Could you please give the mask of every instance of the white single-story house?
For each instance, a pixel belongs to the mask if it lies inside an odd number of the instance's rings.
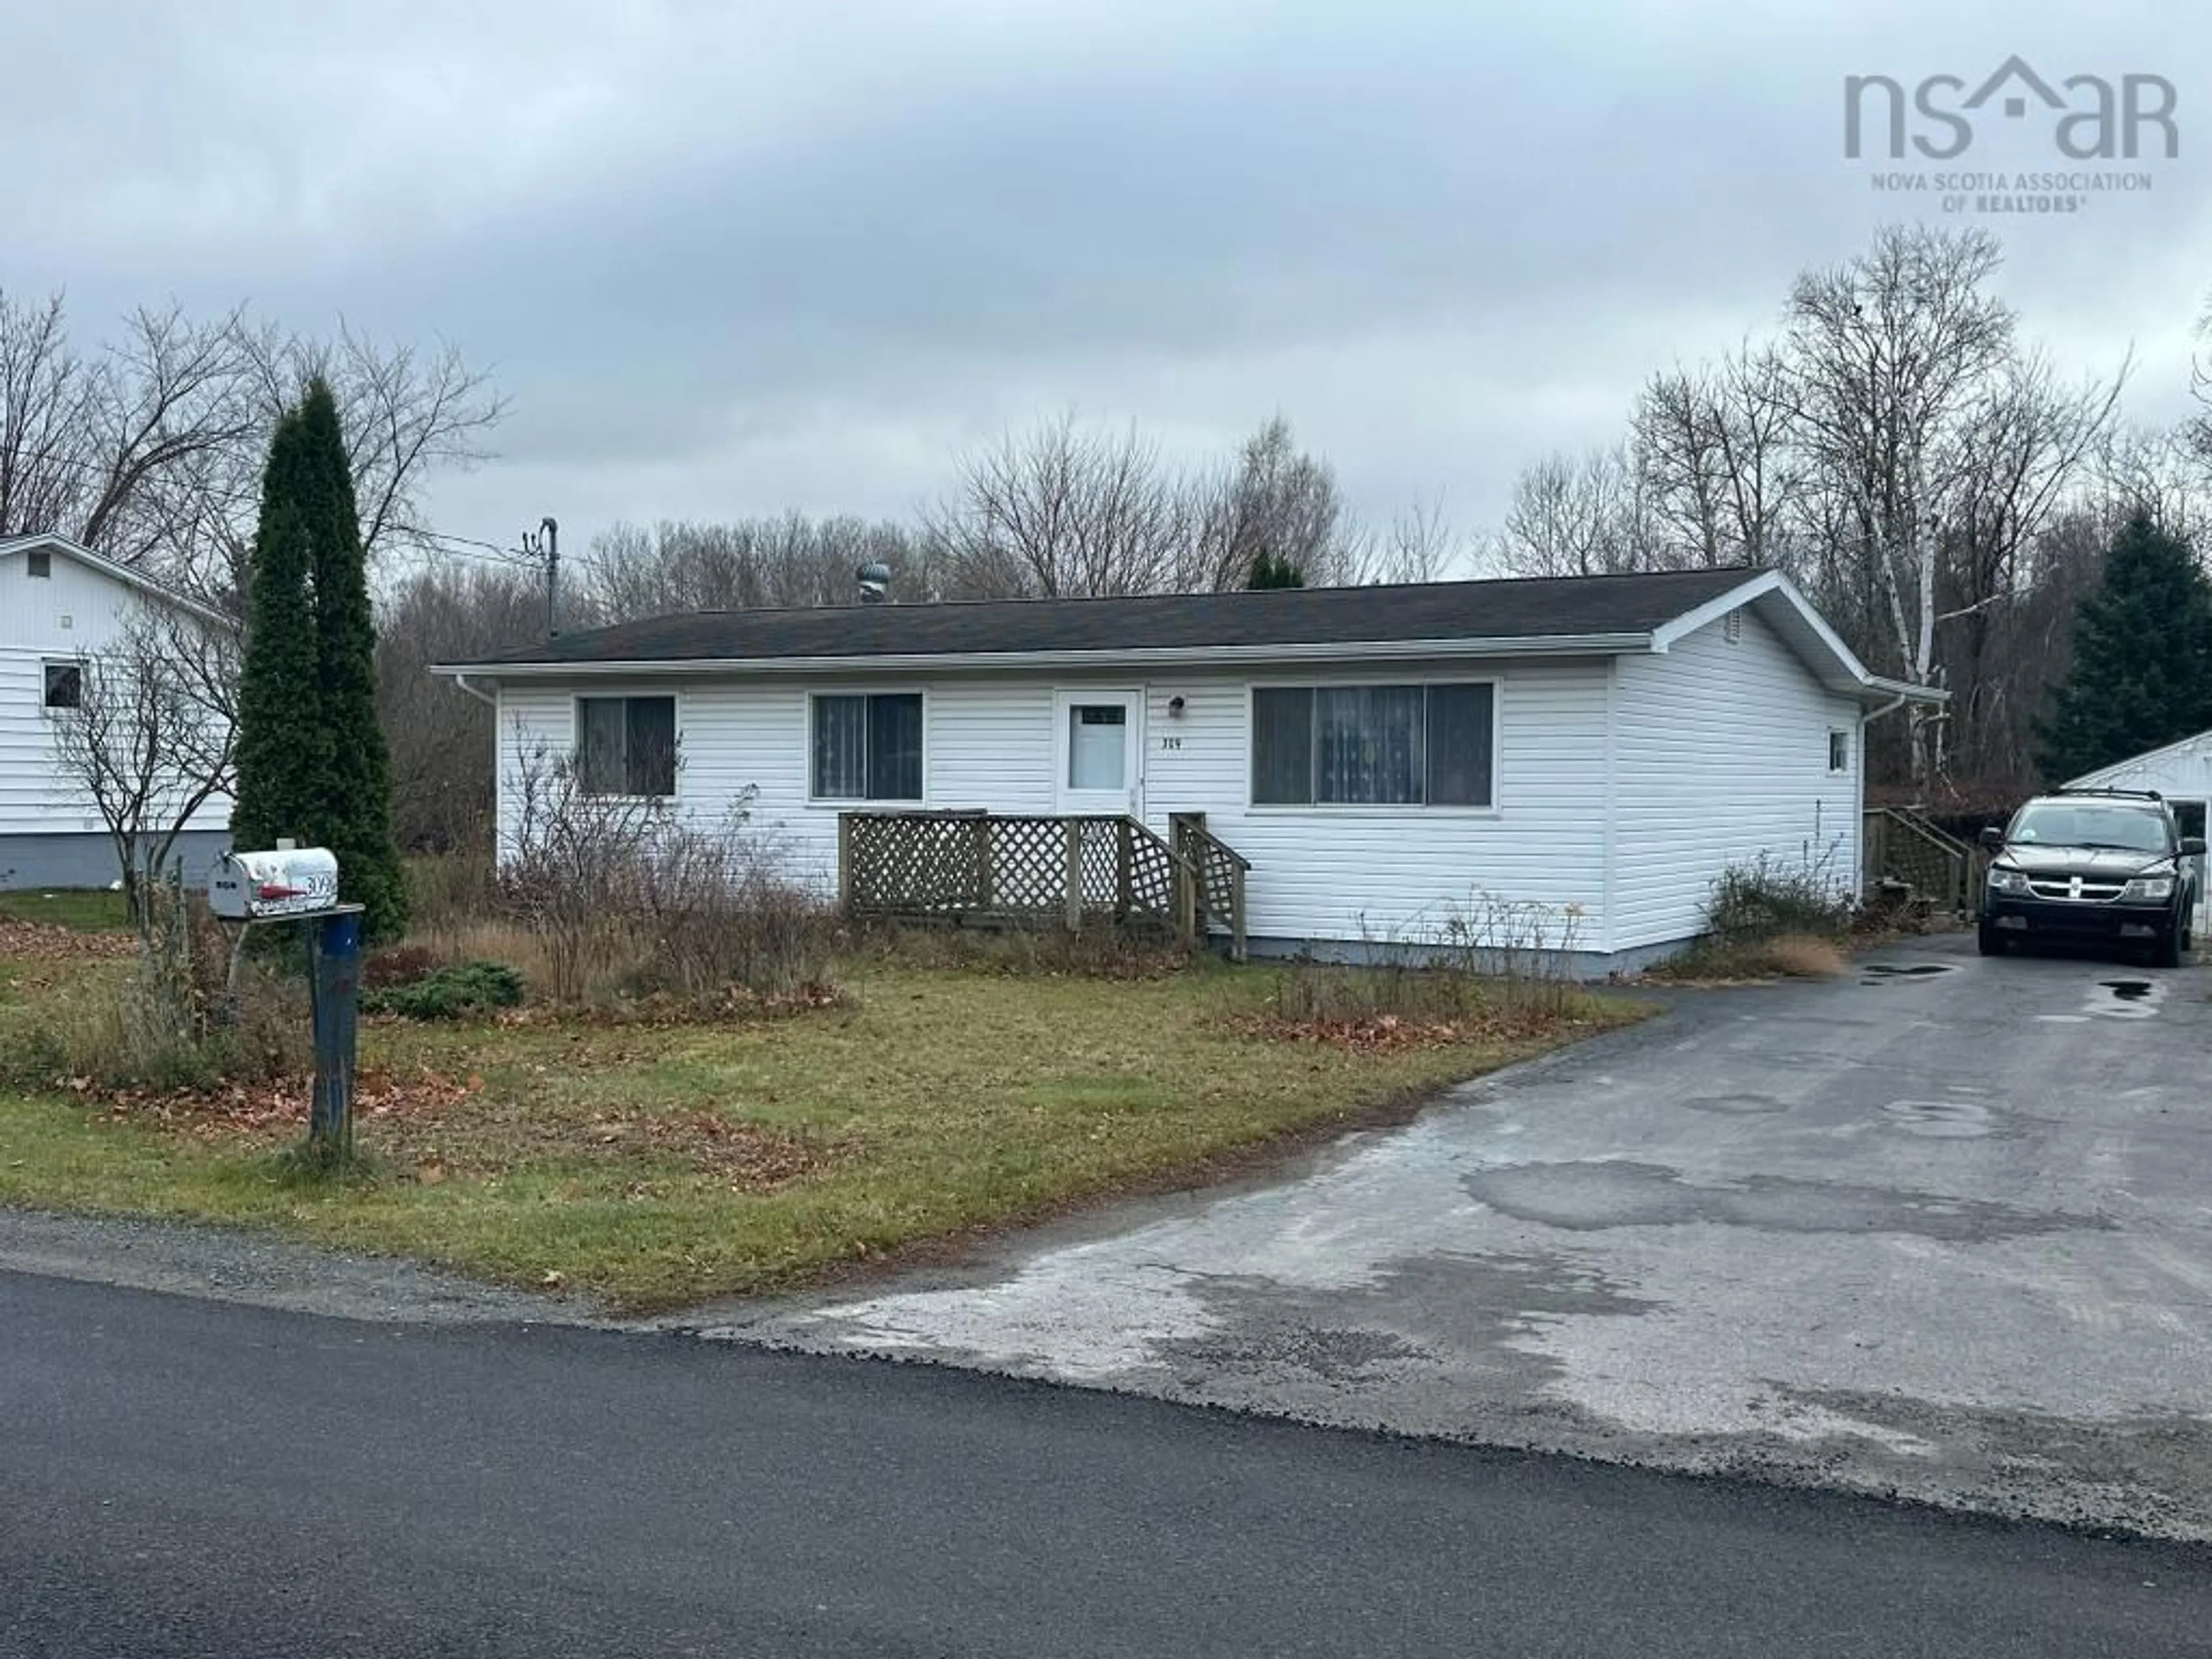
[[[1859,882],[1864,724],[1922,691],[1875,677],[1779,574],[1741,569],[1101,599],[896,604],[689,614],[569,635],[495,659],[439,668],[497,705],[502,835],[514,833],[518,769],[530,753],[577,753],[587,781],[611,793],[666,798],[678,812],[720,814],[741,799],[804,879],[835,884],[842,812],[956,808],[1010,814],[1126,814],[1164,835],[1171,815],[1203,812],[1208,831],[1248,860],[1249,932],[1255,952],[1442,940],[1451,921],[1495,902],[1546,908],[1587,970],[1633,969],[1697,935],[1712,884],[1725,869],[1765,858],[1854,890]]]
[[[2212,732],[2205,732],[2109,765],[2069,781],[2064,787],[2154,791],[2172,805],[2184,836],[2204,836],[2207,832],[2208,805],[2212,805]],[[2199,911],[2198,937],[2212,935],[2212,893],[2207,893]]]
[[[44,534],[0,538],[0,887],[107,886],[121,875],[118,857],[86,787],[64,764],[56,738],[57,722],[78,705],[101,658],[124,635],[137,606],[173,609],[201,627],[229,627],[220,614],[65,538]],[[228,843],[229,799],[217,794],[195,811],[173,849],[190,881],[199,881]]]

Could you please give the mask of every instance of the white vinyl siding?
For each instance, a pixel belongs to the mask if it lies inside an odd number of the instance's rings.
[[[1291,676],[1242,669],[1160,672],[1146,684],[1139,793],[1146,822],[1164,836],[1172,812],[1204,811],[1212,831],[1255,862],[1248,894],[1249,933],[1278,939],[1443,939],[1456,920],[1476,921],[1494,901],[1577,908],[1577,948],[1604,949],[1601,911],[1606,663],[1592,659],[1500,665],[1412,663],[1382,672],[1298,671],[1299,684],[1359,685],[1480,680],[1495,683],[1494,811],[1384,806],[1250,807],[1248,712],[1251,687]],[[678,810],[710,819],[744,802],[749,825],[794,873],[829,889],[835,882],[837,813],[867,805],[811,799],[809,698],[823,694],[923,692],[925,806],[1046,815],[1055,811],[1055,693],[1126,691],[1129,676],[1028,673],[932,677],[888,674],[868,684],[802,676],[705,677],[683,682]],[[512,846],[514,765],[532,743],[556,751],[574,741],[571,711],[576,694],[622,695],[663,687],[602,680],[595,684],[508,683],[501,697],[501,834]]]
[[[1688,938],[1697,931],[1710,884],[1725,866],[1759,856],[1814,864],[1849,887],[1857,871],[1859,716],[1855,702],[1826,692],[1763,620],[1745,614],[1733,645],[1717,622],[1657,656],[1473,662],[1419,661],[1322,672],[1308,665],[1154,670],[1146,680],[1139,796],[1145,821],[1164,835],[1174,812],[1204,811],[1212,831],[1250,860],[1248,931],[1261,941],[1432,942],[1504,922],[1503,907],[1543,906],[1554,929],[1572,907],[1575,948],[1601,953]],[[1079,674],[1011,673],[707,676],[507,684],[501,701],[501,746],[510,774],[518,741],[570,744],[574,696],[680,690],[679,811],[713,819],[743,804],[750,826],[796,875],[832,887],[840,803],[811,799],[809,701],[817,695],[920,693],[924,700],[923,806],[1048,815],[1055,810],[1057,694],[1127,690],[1127,672]],[[1419,686],[1480,680],[1495,684],[1490,809],[1339,805],[1252,806],[1250,712],[1255,686]],[[1829,770],[1832,730],[1850,732],[1850,767]]]
[[[1741,611],[1740,637],[1731,643],[1724,623],[1711,623],[1680,641],[1665,655],[1619,658],[1614,711],[1616,798],[1613,949],[1686,939],[1699,931],[1712,884],[1726,868],[1766,860],[1792,869],[1808,869],[1843,892],[1856,892],[1859,873],[1859,710],[1852,701],[1826,691],[1777,634],[1757,614]],[[1843,772],[1830,769],[1830,732],[1848,732],[1850,763]]]
[[[112,644],[138,603],[155,603],[113,577],[59,552],[52,553],[47,576],[28,574],[30,550],[20,548],[0,555],[0,835],[45,836],[100,832],[101,823],[85,790],[70,778],[58,763],[54,711],[48,707],[49,666],[93,662]],[[187,827],[218,831],[228,824],[229,800],[219,795],[204,805]]]

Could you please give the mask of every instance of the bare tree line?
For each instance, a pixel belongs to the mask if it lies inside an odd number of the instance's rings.
[[[2139,506],[2184,532],[2198,515],[2212,425],[2203,415],[2176,434],[2124,428],[2117,408],[2133,363],[2073,380],[2021,336],[2018,316],[1990,290],[2002,251],[1979,229],[1884,228],[1866,252],[1836,268],[1805,271],[1791,286],[1777,332],[1714,362],[1654,374],[1637,397],[1619,446],[1538,462],[1521,474],[1488,557],[1509,573],[1551,574],[1742,565],[1773,566],[1792,575],[1875,671],[1953,693],[1948,709],[1909,718],[1881,759],[1886,771],[1919,787],[2014,788],[2032,780],[2036,725],[2066,664],[2069,620],[2118,524]]]
[[[1455,544],[1437,507],[1414,507],[1378,528],[1356,524],[1329,464],[1299,447],[1289,422],[1278,415],[1263,422],[1231,457],[1209,465],[1176,466],[1139,430],[1088,427],[1063,413],[957,457],[952,488],[911,521],[793,514],[714,523],[617,524],[597,534],[586,557],[579,602],[596,618],[616,620],[696,610],[850,604],[858,565],[878,562],[890,568],[894,600],[1106,596],[1244,587],[1263,555],[1290,562],[1310,585],[1428,579],[1443,568]]]

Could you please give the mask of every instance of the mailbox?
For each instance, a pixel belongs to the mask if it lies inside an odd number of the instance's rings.
[[[318,914],[332,909],[338,902],[338,865],[334,854],[327,849],[313,848],[227,854],[210,878],[209,902],[214,915],[229,921],[254,921]]]

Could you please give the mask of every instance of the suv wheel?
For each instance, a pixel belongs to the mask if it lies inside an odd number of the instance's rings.
[[[1977,927],[1977,940],[1978,953],[1984,957],[2002,956],[2007,953],[2009,943],[2005,937],[1984,921]]]
[[[2184,925],[2178,918],[2167,929],[2157,937],[2153,945],[2152,957],[2154,965],[2161,969],[2178,969],[2181,964],[2184,948]]]

